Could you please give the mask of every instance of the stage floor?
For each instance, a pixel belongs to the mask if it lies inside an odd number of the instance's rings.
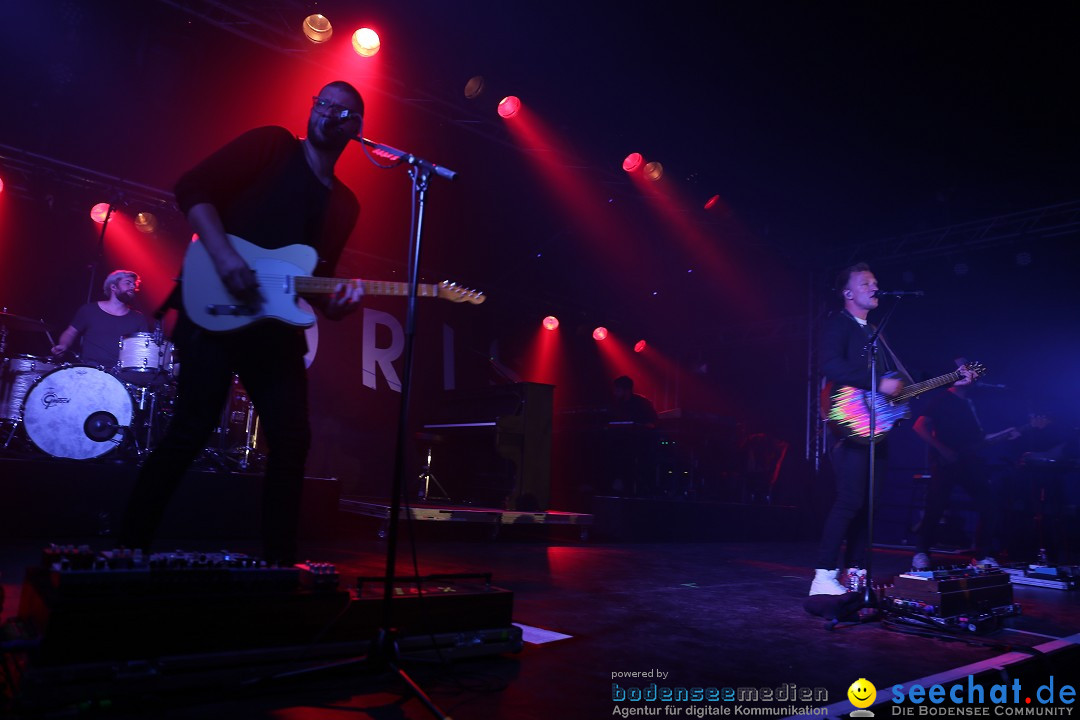
[[[1025,668],[1022,683],[1032,691],[1052,673],[1056,684],[1077,683],[1077,655],[1063,665],[1007,665],[1037,652],[1062,652],[1047,643],[1060,639],[1073,648],[1080,639],[1080,592],[1017,586],[1013,591],[1024,612],[992,634],[944,640],[899,633],[873,622],[827,630],[823,620],[804,611],[814,544],[805,542],[619,543],[556,541],[538,537],[462,540],[445,531],[433,539],[403,521],[397,565],[398,575],[491,572],[496,586],[513,591],[513,621],[525,627],[524,651],[439,664],[404,662],[404,666],[444,712],[457,719],[606,718],[622,705],[613,701],[613,683],[626,687],[778,688],[796,686],[826,693],[831,716],[849,712],[846,690],[857,679],[866,678],[876,685],[880,703],[894,684],[909,685],[931,676],[954,678],[994,667]],[[240,684],[165,698],[149,697],[137,705],[115,703],[101,717],[336,719],[433,717],[394,677],[350,668],[254,691]],[[306,542],[306,557],[336,564],[346,586],[356,577],[379,575],[385,566],[385,543],[354,527],[333,541]],[[16,614],[23,570],[36,562],[42,542],[7,542],[0,553],[5,619]],[[907,569],[909,552],[878,550],[874,560],[880,580]],[[219,550],[221,545],[175,537],[172,546],[192,550]],[[733,703],[701,702],[692,707],[719,710]],[[681,704],[678,715],[689,715],[691,704]],[[102,547],[100,539],[86,538],[93,547]],[[232,542],[229,549],[251,551]],[[891,708],[878,706],[879,717]]]

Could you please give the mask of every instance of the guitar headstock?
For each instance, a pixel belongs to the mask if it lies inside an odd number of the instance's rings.
[[[976,361],[972,361],[964,364],[963,368],[969,371],[971,378],[973,381],[985,375],[988,371],[984,365]]]
[[[486,300],[486,296],[480,291],[465,288],[449,281],[444,281],[438,285],[438,297],[444,299],[454,302],[466,302],[476,305],[481,304]]]

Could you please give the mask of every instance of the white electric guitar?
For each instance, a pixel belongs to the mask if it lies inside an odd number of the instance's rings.
[[[229,331],[239,329],[257,321],[271,319],[306,328],[315,322],[315,315],[297,304],[298,295],[333,294],[340,283],[360,283],[365,295],[384,295],[405,296],[409,295],[409,283],[317,277],[310,275],[318,260],[316,251],[311,246],[296,244],[277,249],[266,249],[229,234],[230,243],[254,271],[264,302],[257,304],[243,303],[230,293],[220,278],[204,245],[197,238],[191,242],[184,259],[182,290],[183,305],[190,318],[201,327],[213,331]],[[445,281],[438,284],[418,284],[417,297],[435,297],[457,302],[482,303],[486,298],[483,293]]]

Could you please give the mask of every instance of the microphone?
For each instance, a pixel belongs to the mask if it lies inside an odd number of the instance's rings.
[[[913,296],[920,297],[924,296],[925,292],[920,290],[904,291],[886,291],[878,290],[874,292],[873,297],[894,297]]]
[[[401,160],[408,164],[421,167],[443,178],[451,181],[455,179],[457,172],[450,169],[430,162],[405,151],[359,136],[351,136],[350,139],[370,148],[378,155],[392,159]]]

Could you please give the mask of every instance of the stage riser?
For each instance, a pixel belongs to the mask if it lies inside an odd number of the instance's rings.
[[[107,538],[114,535],[135,479],[137,468],[129,463],[3,460],[0,468],[0,538],[56,542],[81,538]],[[258,541],[260,528],[262,475],[221,472],[188,472],[169,508],[159,534],[159,539],[201,540],[238,539]],[[336,478],[305,478],[302,511],[301,536],[307,539],[330,539],[336,535],[340,489]]]
[[[615,541],[732,541],[773,540],[794,541],[812,538],[820,528],[814,519],[793,507],[781,506],[684,502],[611,497],[593,497],[590,510],[594,516],[593,536],[598,540]]]

